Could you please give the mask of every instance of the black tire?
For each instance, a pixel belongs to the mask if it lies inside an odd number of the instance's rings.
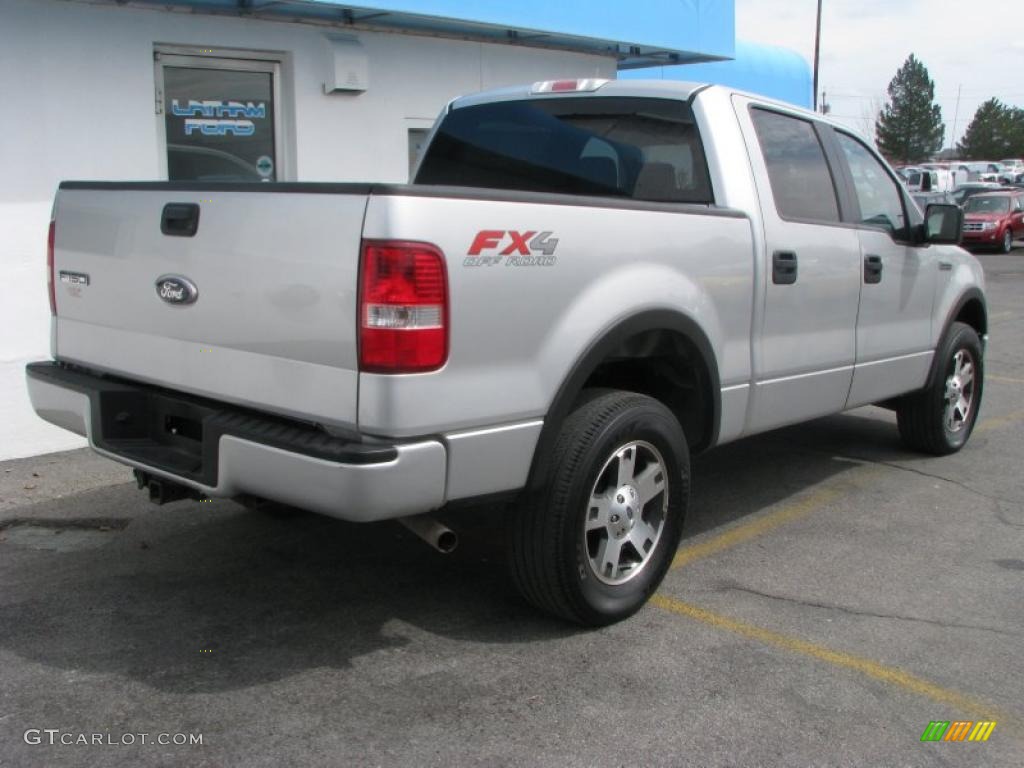
[[[1004,234],[1001,245],[1000,250],[1002,253],[1007,254],[1011,252],[1013,247],[1013,238],[1011,229],[1008,227]]]
[[[923,391],[902,397],[897,408],[897,423],[903,441],[909,448],[936,455],[947,455],[957,452],[966,444],[975,423],[980,407],[984,381],[984,361],[980,339],[973,328],[963,323],[956,322],[951,325],[937,351],[937,372],[930,386]],[[968,412],[956,429],[951,429],[947,422],[947,384],[954,372],[957,356],[960,352],[969,355],[973,366],[973,385]]]
[[[527,601],[549,614],[587,626],[604,626],[634,614],[659,586],[677,550],[689,497],[689,454],[683,430],[674,415],[658,401],[643,395],[607,389],[599,394],[587,393],[567,418],[559,434],[546,473],[547,480],[541,491],[529,493],[510,513],[507,539],[509,568],[513,582]],[[636,564],[625,567],[624,584],[605,583],[590,562],[595,555],[588,550],[594,533],[610,538],[606,531],[584,533],[588,517],[594,513],[591,494],[601,480],[610,479],[617,450],[635,444],[636,448],[629,465],[647,469],[663,467],[665,471],[651,476],[665,488],[639,505],[636,519],[649,525],[645,517],[660,522],[660,535],[646,541],[647,549]],[[605,502],[614,507],[615,492],[609,488]],[[627,553],[639,552],[623,541],[616,542]],[[629,508],[629,519],[622,517],[632,532],[634,512]],[[644,472],[638,468],[636,481]],[[628,455],[628,448],[617,455]],[[608,520],[619,519],[609,513]]]

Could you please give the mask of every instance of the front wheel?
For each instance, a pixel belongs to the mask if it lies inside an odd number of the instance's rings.
[[[984,364],[981,343],[976,330],[963,323],[957,322],[952,324],[937,351],[939,369],[931,385],[923,391],[902,397],[897,409],[897,421],[901,436],[908,447],[937,455],[951,454],[961,449],[970,436],[979,411],[983,387]]]
[[[1002,240],[1001,253],[1008,254],[1012,251],[1013,237],[1012,230],[1007,227]]]
[[[663,404],[645,395],[610,390],[587,399],[570,414],[557,438],[544,488],[529,494],[511,514],[508,541],[508,560],[512,579],[525,599],[543,611],[583,625],[601,626],[626,618],[640,608],[661,583],[678,546],[689,495],[689,457],[685,437],[677,419]]]

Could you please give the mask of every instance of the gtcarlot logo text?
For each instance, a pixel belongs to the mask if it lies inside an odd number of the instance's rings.
[[[181,746],[203,746],[203,735],[194,733],[127,733],[115,734],[110,732],[94,733],[63,731],[59,729],[27,729],[23,736],[25,743],[31,745],[127,746],[138,745]]]

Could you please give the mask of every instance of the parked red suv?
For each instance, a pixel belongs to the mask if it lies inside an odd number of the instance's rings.
[[[1013,239],[1024,238],[1024,191],[1014,191],[984,193],[970,197],[964,205],[963,246],[973,248],[988,246],[998,248],[1004,253],[1009,253],[1013,246]]]

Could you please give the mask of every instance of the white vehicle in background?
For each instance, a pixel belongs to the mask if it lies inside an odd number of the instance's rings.
[[[1000,164],[1004,167],[1005,172],[1013,176],[1024,173],[1024,159],[1020,158],[1001,159]]]
[[[923,165],[922,167],[943,172],[949,174],[948,188],[943,189],[944,192],[948,192],[968,182],[968,172],[958,164],[952,163],[932,163]]]
[[[905,168],[903,175],[907,189],[912,193],[941,193],[950,192],[966,179],[958,179],[956,173],[940,168]]]
[[[999,183],[1008,172],[1006,168],[999,163],[992,161],[978,161],[965,164],[968,171],[968,181],[986,181]]]

